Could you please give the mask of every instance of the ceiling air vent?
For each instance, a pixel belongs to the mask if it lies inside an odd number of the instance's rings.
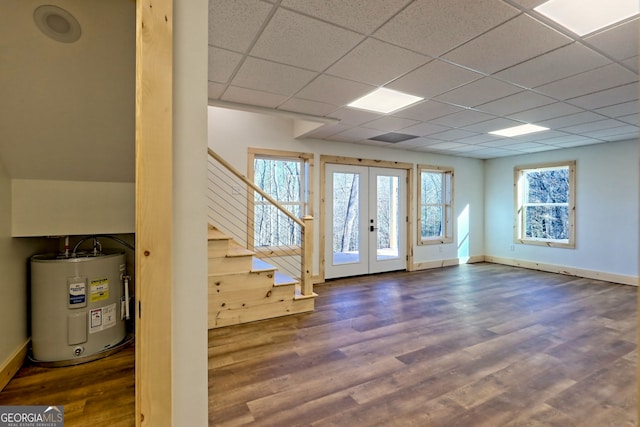
[[[370,138],[369,140],[381,141],[391,143],[396,143],[416,138],[419,136],[414,135],[391,132]]]

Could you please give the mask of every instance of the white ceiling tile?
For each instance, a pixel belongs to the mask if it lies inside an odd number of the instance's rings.
[[[215,46],[233,50],[244,53],[249,49],[259,30],[268,16],[273,6],[265,2],[253,0],[235,0],[231,2],[227,0],[209,0],[209,31],[208,36],[209,44]]]
[[[425,136],[430,135],[451,129],[443,126],[436,125],[432,123],[420,123],[406,128],[402,128],[402,133],[412,134],[414,135]]]
[[[570,103],[586,109],[596,109],[631,101],[638,99],[638,82],[629,84],[579,97],[568,100]]]
[[[296,97],[341,106],[349,103],[363,96],[369,92],[375,89],[375,87],[356,82],[325,75],[321,75],[295,95]]]
[[[373,39],[368,38],[327,70],[327,74],[358,81],[374,85],[381,86],[427,62],[430,58],[426,56]]]
[[[637,140],[639,136],[638,132],[636,131],[637,132],[623,134],[619,134],[601,137],[601,139],[606,140],[604,141],[612,142],[630,140]]]
[[[589,136],[595,138],[603,138],[601,139],[609,138],[621,135],[625,136],[631,134],[638,135],[638,127],[630,125],[626,125],[622,126],[612,127],[607,129],[597,130],[589,133]]]
[[[471,109],[465,109],[452,114],[435,119],[430,122],[433,123],[454,128],[458,128],[485,121],[495,118],[495,116],[479,111]]]
[[[584,110],[575,106],[562,102],[552,104],[508,115],[511,118],[528,123],[534,123],[562,116],[583,112]]]
[[[638,100],[627,102],[593,110],[597,113],[613,118],[634,114],[638,114],[639,110]]]
[[[281,4],[283,6],[353,30],[365,34],[369,34],[375,30],[409,2],[411,0],[351,0],[347,1],[341,0],[283,0]]]
[[[384,117],[368,122],[362,126],[364,127],[376,129],[384,131],[390,132],[417,124],[419,122],[415,120],[397,117],[389,116],[384,116]]]
[[[592,112],[584,111],[583,112],[552,118],[534,122],[538,125],[548,127],[551,129],[559,129],[575,125],[597,121],[604,119],[605,117]]]
[[[224,83],[227,84],[233,73],[242,59],[242,55],[238,53],[210,46],[208,48],[208,80],[212,82]]]
[[[511,115],[515,113],[550,104],[557,102],[553,99],[530,91],[524,91],[487,103],[475,107],[480,110],[497,115]]]
[[[513,139],[507,138],[497,138],[497,137],[493,139],[479,144],[480,145],[488,147],[503,147],[508,146],[514,143]]]
[[[498,73],[495,76],[513,82],[528,88],[533,88],[539,86],[586,71],[603,66],[611,62],[610,60],[578,43],[573,43],[509,68]]]
[[[346,131],[352,127],[350,126],[338,123],[333,123],[331,124],[327,124],[305,135],[305,138],[309,138],[322,139],[330,137],[338,133]]]
[[[438,56],[482,33],[516,15],[519,11],[500,0],[418,0],[411,4],[374,33],[374,37],[432,56]]]
[[[337,108],[332,105],[320,102],[312,101],[296,98],[291,98],[277,108],[282,110],[318,116],[327,116]]]
[[[580,134],[584,134],[589,133],[593,131],[597,131],[610,128],[619,127],[622,123],[614,119],[607,119],[571,126],[559,128],[563,131],[569,133]]]
[[[470,125],[464,127],[464,129],[474,132],[484,133],[506,128],[522,125],[522,122],[512,120],[505,118],[496,118],[494,119]]]
[[[484,159],[638,137],[638,19],[583,38],[570,38],[539,21],[535,12],[528,12],[544,0],[269,0],[211,0],[208,97],[213,106],[220,100],[341,120],[309,133],[311,138]],[[381,86],[425,97],[423,101],[388,115],[345,107],[350,102]],[[546,125],[552,129],[510,139],[486,133],[524,123]],[[392,131],[421,136],[398,144],[369,141],[370,136]]]
[[[545,145],[533,142],[521,142],[519,143],[514,143],[509,145],[507,149],[518,151],[527,152],[531,152],[540,151],[541,147],[543,150]]]
[[[223,94],[226,87],[226,85],[218,83],[209,82],[208,85],[208,98],[211,99],[219,99],[222,95]]]
[[[567,134],[562,132],[553,130],[547,130],[543,131],[536,132],[529,134],[512,137],[512,139],[524,142],[538,142],[555,137]]]
[[[432,138],[447,141],[452,141],[457,140],[460,138],[466,138],[479,135],[477,133],[473,132],[466,131],[461,129],[453,129],[431,135],[428,135]]]
[[[482,78],[484,75],[438,60],[433,60],[427,64],[411,72],[387,85],[389,88],[408,93],[429,98],[438,95],[472,81]]]
[[[236,74],[231,83],[235,86],[258,90],[262,88],[268,88],[268,92],[285,95],[292,95],[298,91],[315,77],[318,73],[286,65],[272,62],[256,58],[248,57],[244,62]]]
[[[585,137],[578,135],[565,134],[564,136],[558,136],[553,138],[545,139],[544,143],[548,145],[558,145],[577,142],[584,141]]]
[[[571,39],[526,15],[520,15],[445,55],[444,58],[456,63],[484,73],[491,74],[532,58],[571,42]],[[533,44],[531,40],[537,41]]]
[[[353,48],[363,39],[362,35],[283,9],[278,9],[251,50],[251,55],[274,61],[317,71],[323,70]]]
[[[631,115],[619,117],[617,119],[626,123],[628,123],[637,126],[639,125],[639,118],[638,114],[633,114]]]
[[[330,116],[334,118],[340,119],[341,123],[351,125],[359,125],[382,117],[385,115],[362,110],[348,107],[344,107],[334,111]]]
[[[396,144],[396,146],[408,149],[410,148],[425,147],[436,144],[442,143],[442,141],[428,138],[420,137],[422,138],[416,138],[400,142]]]
[[[465,145],[460,143],[454,142],[441,142],[443,143],[436,144],[429,146],[430,149],[437,150],[447,150],[457,148]]]
[[[280,95],[244,88],[230,86],[225,92],[221,99],[225,101],[243,104],[274,108],[284,102],[288,97]]]
[[[639,43],[638,45],[639,33],[639,19],[636,19],[603,31],[592,36],[585,38],[586,42],[601,50],[606,52],[615,59],[620,60],[632,57],[638,55]]]
[[[343,142],[355,142],[365,140],[380,135],[380,130],[362,128],[358,127],[354,127],[342,132],[332,135],[332,140]]]
[[[482,133],[474,136],[459,139],[458,142],[469,144],[477,144],[490,143],[494,141],[499,141],[504,140],[507,138],[486,133]]]
[[[623,61],[622,62],[628,67],[638,73],[639,69],[639,58],[638,56],[634,56]]]
[[[482,146],[476,145],[464,144],[461,146],[456,148],[452,148],[451,151],[453,151],[457,153],[469,152],[481,150],[485,150],[487,148]]]
[[[443,103],[428,100],[418,103],[412,106],[393,113],[394,116],[408,118],[412,118],[418,120],[429,120],[462,110],[462,108]]]
[[[520,88],[489,77],[487,77],[474,81],[463,86],[436,97],[436,100],[466,107],[473,107],[522,91]]]
[[[533,153],[538,152],[556,150],[561,148],[559,147],[543,144],[539,144],[535,147],[530,147],[521,151],[528,153]]]
[[[530,10],[544,3],[549,0],[512,0],[517,4],[518,4],[523,7]]]
[[[542,86],[536,87],[536,91],[544,93],[555,98],[564,100],[600,91],[606,89],[637,81],[637,75],[615,63],[614,63],[595,69]]]
[[[483,159],[487,159],[501,157],[511,156],[515,154],[513,151],[497,148],[485,148],[487,149],[473,151],[465,154],[468,157]]]
[[[527,141],[541,141],[545,143],[548,140],[561,137],[563,137],[571,135],[561,131],[555,130],[547,130],[517,137],[519,139]]]
[[[583,137],[582,139],[571,141],[565,142],[561,142],[554,145],[565,148],[570,148],[583,146],[599,144],[604,143],[600,140]]]

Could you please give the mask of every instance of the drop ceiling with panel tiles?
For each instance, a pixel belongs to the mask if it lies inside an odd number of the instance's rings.
[[[533,10],[542,0],[225,0],[210,0],[209,7],[209,105],[248,106],[309,116],[327,123],[304,136],[315,139],[385,146],[421,152],[431,152],[484,159],[638,138],[638,16],[580,37]],[[350,108],[345,105],[381,86],[423,97],[424,101],[386,115]],[[495,136],[487,132],[527,123],[543,126],[550,130],[511,138]],[[388,133],[410,134],[417,137],[393,143],[369,139]]]

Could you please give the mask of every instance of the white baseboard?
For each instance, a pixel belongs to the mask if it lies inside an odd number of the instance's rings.
[[[11,356],[0,365],[0,390],[1,392],[4,388],[18,371],[23,364],[26,357],[30,341],[29,338],[25,343],[20,346]]]
[[[513,259],[489,256],[485,256],[485,261],[493,263],[519,267],[555,273],[604,281],[627,285],[638,286],[638,277],[597,271],[564,266]]]
[[[474,257],[457,258],[429,261],[414,263],[410,271],[415,271],[431,269],[452,266],[464,264],[476,263],[485,261],[485,256],[472,256]]]

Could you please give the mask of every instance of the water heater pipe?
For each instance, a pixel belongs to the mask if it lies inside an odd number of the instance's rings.
[[[129,302],[129,276],[124,276],[124,294],[125,308],[124,306],[125,319],[128,320],[130,319]]]

